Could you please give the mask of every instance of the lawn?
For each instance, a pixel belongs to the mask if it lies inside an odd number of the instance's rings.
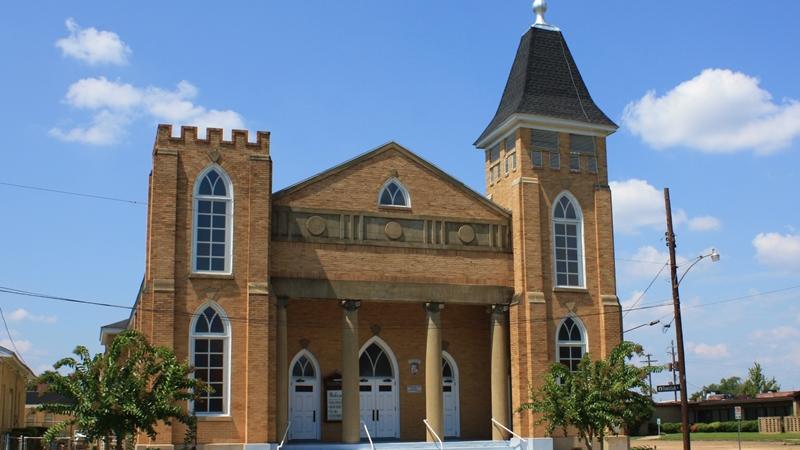
[[[776,441],[795,440],[800,441],[800,433],[787,433],[771,434],[752,432],[742,432],[741,437],[742,441]],[[737,441],[737,432],[716,432],[714,433],[691,433],[691,441]],[[661,435],[661,440],[680,441],[683,436],[679,433]]]

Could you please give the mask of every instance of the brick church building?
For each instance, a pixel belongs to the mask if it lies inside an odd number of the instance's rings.
[[[201,140],[195,127],[182,126],[176,138],[170,125],[158,125],[149,180],[145,276],[130,319],[103,328],[105,339],[127,327],[141,331],[155,344],[169,346],[213,389],[188,406],[198,417],[197,443],[204,449],[273,449],[286,435],[287,442],[358,443],[365,439],[409,441],[469,441],[509,439],[507,428],[524,437],[545,438],[544,429],[530,413],[515,413],[553,361],[573,367],[585,353],[602,358],[622,339],[620,305],[616,293],[611,197],[607,172],[606,138],[618,128],[594,103],[559,29],[545,22],[543,1],[537,0],[537,23],[523,35],[497,111],[474,145],[485,153],[486,195],[479,194],[404,146],[390,142],[277,192],[272,191],[272,167],[269,133],[259,132],[252,143],[246,131],[233,130],[230,142],[219,129],[209,128]],[[138,445],[166,449],[182,446],[185,430],[181,425],[163,426],[154,442],[142,437]],[[562,447],[544,438],[541,448]]]

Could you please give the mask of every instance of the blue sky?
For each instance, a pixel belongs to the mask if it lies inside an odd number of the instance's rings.
[[[396,140],[483,193],[482,154],[470,145],[493,115],[520,37],[533,21],[529,1],[416,1],[397,2],[341,1],[227,3],[225,8],[168,2],[159,4],[90,2],[15,3],[0,17],[0,54],[5,62],[0,75],[0,120],[4,139],[1,181],[144,201],[155,125],[159,122],[214,124],[271,131],[276,190],[387,141]],[[622,127],[608,141],[610,174],[614,193],[619,298],[628,306],[636,300],[665,261],[661,187],[671,187],[680,257],[690,259],[715,246],[723,256],[720,262],[701,261],[682,284],[690,390],[725,376],[740,375],[756,359],[787,388],[800,389],[800,288],[764,296],[764,292],[800,285],[800,214],[795,181],[800,159],[800,64],[795,60],[800,4],[790,0],[755,3],[748,1],[596,2],[551,1],[547,20],[561,28],[596,102]],[[5,213],[0,225],[4,257],[0,261],[0,286],[127,305],[132,302],[144,268],[145,206],[32,191],[0,185]],[[1,294],[0,301],[21,354],[38,371],[81,343],[99,350],[98,326],[124,318],[126,312]],[[626,334],[663,362],[673,333],[654,325]],[[654,319],[670,320],[669,308],[631,312],[626,318],[626,329]],[[666,270],[639,303],[656,304],[670,297]],[[753,297],[710,306],[705,304],[748,295]]]

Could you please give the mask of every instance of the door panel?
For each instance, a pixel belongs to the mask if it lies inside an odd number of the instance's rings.
[[[393,437],[397,436],[396,429],[397,418],[396,413],[397,408],[395,403],[396,398],[392,379],[385,379],[383,380],[375,380],[375,384],[377,389],[375,402],[376,416],[376,433],[377,437]]]
[[[318,413],[316,409],[318,390],[315,383],[292,383],[290,403],[290,419],[292,423],[290,430],[290,435],[291,439],[318,439],[317,427]]]
[[[445,436],[452,437],[458,437],[460,434],[459,419],[459,409],[457,391],[457,387],[453,379],[443,379],[443,398],[444,432]]]
[[[375,415],[374,386],[369,382],[362,380],[360,384],[359,400],[360,406],[360,413],[361,419],[367,427],[371,436],[375,438],[375,426],[374,419]],[[359,424],[360,434],[363,439],[366,435],[363,425]]]

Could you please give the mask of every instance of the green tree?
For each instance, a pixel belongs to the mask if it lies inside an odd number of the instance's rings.
[[[160,421],[169,424],[176,420],[187,425],[190,430],[194,428],[194,417],[185,410],[185,403],[207,389],[203,383],[190,377],[191,370],[187,364],[179,362],[173,352],[169,348],[152,346],[142,334],[129,330],[117,336],[106,352],[92,356],[84,346],[77,346],[73,352],[76,357],[67,357],[55,362],[53,371],[46,371],[35,382],[45,384],[48,391],[63,395],[67,401],[60,403],[42,404],[40,410],[70,417],[50,427],[44,435],[46,441],[50,441],[71,425],[85,433],[90,440],[116,438],[116,449],[122,449],[125,441],[140,432],[144,432],[153,439],[156,435],[155,425]],[[60,369],[70,369],[66,375],[59,373]]]
[[[722,378],[718,384],[713,383],[703,387],[701,390],[696,392],[691,395],[690,399],[694,401],[702,399],[704,393],[714,392],[720,394],[728,394],[735,397],[743,395],[742,394],[743,383],[741,377],[734,376],[727,378]]]
[[[712,384],[704,386],[701,390],[696,392],[691,395],[691,400],[701,400],[705,393],[713,392],[719,394],[728,394],[735,397],[745,396],[746,397],[753,397],[760,393],[780,390],[780,386],[774,377],[768,378],[764,375],[762,367],[758,362],[754,362],[753,368],[748,369],[748,377],[744,380],[736,376],[721,379],[718,384]]]
[[[651,414],[653,406],[647,381],[648,373],[661,371],[658,367],[637,367],[625,362],[635,356],[643,356],[642,346],[629,342],[624,342],[612,350],[607,359],[592,361],[588,354],[583,357],[576,371],[572,372],[562,364],[553,364],[549,369],[542,386],[531,391],[531,401],[522,405],[518,411],[531,410],[539,414],[538,423],[546,423],[550,436],[558,427],[566,433],[567,427],[574,427],[588,450],[593,450],[594,439],[598,439],[602,450],[604,446],[603,438],[609,433],[616,434],[621,427],[630,428]]]
[[[758,362],[754,362],[754,366],[748,370],[748,376],[742,386],[742,393],[749,397],[754,397],[758,394],[767,392],[780,390],[780,386],[774,377],[768,379],[764,374],[761,366]]]

